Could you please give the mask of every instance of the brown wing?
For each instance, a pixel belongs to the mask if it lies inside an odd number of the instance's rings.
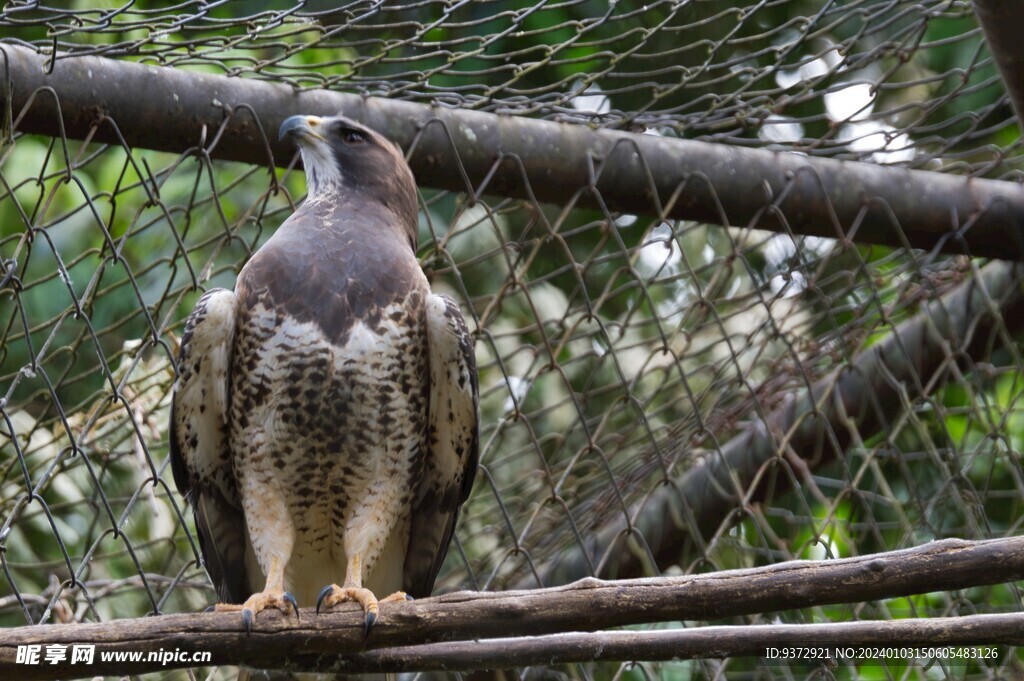
[[[404,566],[404,591],[418,598],[429,596],[453,535],[460,507],[469,495],[477,468],[479,452],[478,406],[479,400],[478,381],[472,340],[457,304],[445,295],[429,295],[427,301],[427,328],[430,371],[430,389],[427,456],[412,510],[409,547]]]
[[[178,490],[194,508],[199,541],[206,568],[222,602],[241,602],[249,595],[244,562],[246,535],[243,516],[232,471],[227,423],[229,401],[231,356],[235,324],[236,296],[225,289],[212,289],[199,299],[185,326],[178,363],[178,374],[172,399],[169,449],[173,474]]]

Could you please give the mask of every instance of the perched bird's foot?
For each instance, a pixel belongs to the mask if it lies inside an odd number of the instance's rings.
[[[281,590],[269,589],[252,595],[242,604],[218,604],[213,608],[217,612],[234,612],[241,611],[242,615],[244,628],[247,634],[251,633],[252,623],[256,615],[263,610],[270,608],[278,609],[286,615],[292,610],[297,618],[299,617],[299,609],[295,598],[291,593]]]
[[[316,605],[317,614],[323,609],[327,609],[339,603],[351,601],[357,602],[362,606],[364,613],[364,636],[368,636],[378,617],[379,611],[379,603],[412,600],[412,598],[403,592],[396,592],[378,601],[376,597],[369,589],[351,586],[343,587],[333,584],[324,588],[319,594]]]

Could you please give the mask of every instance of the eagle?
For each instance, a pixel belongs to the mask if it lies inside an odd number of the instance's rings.
[[[418,205],[415,179],[398,146],[371,129],[345,117],[301,115],[287,118],[280,127],[280,139],[291,138],[300,149],[307,183],[307,198],[240,270],[234,290],[211,289],[199,298],[183,330],[170,418],[169,453],[175,484],[194,510],[200,551],[219,598],[216,610],[239,611],[247,633],[258,613],[270,607],[298,617],[298,606],[325,609],[346,600],[360,603],[367,635],[378,617],[379,602],[429,596],[453,534],[460,508],[470,492],[478,462],[478,384],[472,339],[456,301],[432,292],[417,260]]]

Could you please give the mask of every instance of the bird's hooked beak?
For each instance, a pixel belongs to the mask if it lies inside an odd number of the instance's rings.
[[[321,117],[309,115],[295,115],[286,119],[282,124],[279,130],[279,140],[283,140],[286,136],[290,136],[298,141],[304,138],[310,138],[322,141],[325,139],[318,130],[322,122]]]
[[[279,140],[288,137],[297,144],[302,157],[309,195],[314,196],[326,191],[331,187],[338,187],[344,183],[338,160],[327,137],[327,130],[330,126],[330,118],[326,119],[312,115],[296,115],[285,119],[279,130]]]

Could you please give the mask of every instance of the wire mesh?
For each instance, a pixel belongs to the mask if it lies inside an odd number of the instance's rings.
[[[481,389],[481,469],[436,590],[499,589],[552,583],[567,552],[578,552],[591,573],[613,557],[593,553],[592,536],[633,516],[638,506],[788,395],[843,367],[937,297],[976,275],[977,261],[822,239],[493,197],[472,200],[465,193],[421,189],[420,257],[435,287],[460,299],[476,337]],[[178,68],[610,128],[1020,181],[1019,130],[967,2],[648,2],[483,2],[350,3],[300,2],[281,10],[272,3],[70,3],[66,8],[10,1],[0,13],[0,37],[63,58],[89,54]],[[199,560],[192,522],[167,470],[167,416],[178,335],[202,288],[232,286],[237,270],[292,210],[305,191],[301,173],[216,161],[184,149],[182,155],[23,134],[16,129],[0,150],[0,564],[0,623],[83,622],[202,609],[215,598]],[[899,549],[942,537],[984,538],[1017,534],[1021,520],[1021,359],[1008,322],[981,361],[954,347],[935,374],[921,375],[884,431],[860,433],[840,457],[805,465],[783,452],[763,473],[779,479],[761,499],[744,499],[704,542],[681,548],[663,571],[684,573]],[[893,619],[1021,609],[1019,590],[1009,585],[744,618],[748,622]],[[543,671],[583,678],[789,677],[802,671],[741,658],[692,662],[579,665]],[[995,678],[1020,669],[1013,652],[995,661],[925,670],[889,663],[883,673],[912,678]],[[192,670],[189,678],[227,677],[229,670]]]

